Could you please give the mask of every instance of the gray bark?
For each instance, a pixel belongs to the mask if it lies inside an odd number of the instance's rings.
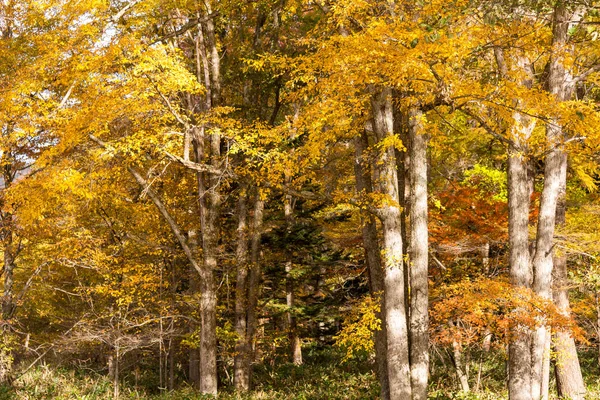
[[[11,379],[13,363],[13,355],[12,346],[10,339],[12,332],[10,321],[13,315],[15,309],[14,292],[14,271],[16,267],[15,258],[15,247],[13,241],[14,218],[12,213],[4,211],[0,209],[1,234],[3,255],[3,271],[4,277],[2,299],[1,303],[2,321],[2,329],[3,340],[1,344],[0,355],[0,383],[9,383]],[[12,165],[12,156],[6,160],[2,160],[8,163],[2,167],[2,175],[5,189],[9,188],[12,184],[14,176]],[[2,209],[4,205],[4,201],[2,198]]]
[[[217,376],[216,353],[217,346],[216,333],[216,289],[214,279],[214,273],[218,264],[218,257],[217,250],[219,235],[218,227],[221,203],[222,199],[219,190],[219,177],[214,174],[203,174],[198,172],[199,213],[201,226],[203,261],[200,286],[201,294],[200,306],[201,324],[200,379],[200,392],[204,394],[217,395]],[[204,70],[204,84],[207,90],[207,96],[206,111],[219,106],[221,98],[221,76],[220,57],[218,53],[214,22],[214,18],[207,18],[198,32],[200,36],[199,48]],[[219,133],[212,133],[208,138],[204,137],[204,127],[195,138],[194,144],[198,161],[206,159],[215,169],[219,170],[221,139]],[[204,0],[207,15],[213,15],[212,1]]]
[[[411,399],[410,369],[408,345],[408,324],[405,305],[406,291],[404,276],[404,269],[401,218],[401,208],[399,204],[398,189],[398,181],[394,148],[384,148],[374,166],[378,180],[378,190],[388,198],[379,206],[378,215],[382,223],[383,237],[382,256],[384,268],[385,308],[385,314],[388,339],[387,348],[389,384],[390,390],[390,399],[395,400]],[[380,93],[374,94],[371,99],[373,116],[373,128],[379,142],[393,134],[393,119],[391,99],[391,90],[385,89]]]
[[[216,334],[216,289],[214,279],[214,272],[218,266],[217,251],[219,232],[218,227],[219,221],[221,198],[218,187],[218,177],[209,174],[208,179],[210,190],[199,190],[199,201],[201,212],[201,223],[203,258],[200,278],[200,289],[201,293],[200,302],[201,329],[200,334],[201,343],[200,360],[200,392],[205,394],[217,395],[217,377],[216,354],[217,343]],[[220,155],[220,137],[214,133],[210,138],[211,156],[211,163],[218,167],[218,159]]]
[[[528,238],[529,234],[528,230],[530,203],[530,197],[527,160],[528,140],[532,133],[536,123],[533,118],[516,111],[513,115],[513,121],[510,133],[511,143],[508,150],[508,164],[507,173],[508,177],[509,235],[509,252],[510,276],[512,284],[518,287],[531,288],[533,276],[531,266]],[[508,351],[508,381],[509,399],[514,400],[529,400],[531,396],[531,330],[526,327],[518,325],[512,327]],[[525,73],[525,78],[520,84],[527,87],[531,86],[532,74],[531,68],[526,57],[520,56],[516,59],[517,67]],[[508,69],[502,48],[494,47],[494,53],[500,75],[507,80]],[[521,310],[514,310],[517,314]]]
[[[237,267],[235,309],[235,331],[237,335],[237,339],[235,349],[236,353],[234,357],[234,386],[237,391],[245,391],[249,390],[250,381],[249,383],[250,376],[248,367],[249,363],[247,360],[249,356],[247,344],[248,278],[248,271],[249,267],[248,262],[248,225],[247,221],[248,217],[247,196],[245,189],[243,187],[238,200],[238,218],[237,237],[236,260]]]
[[[251,241],[251,255],[248,286],[247,326],[246,338],[249,357],[246,359],[250,385],[252,382],[252,363],[254,362],[256,353],[255,344],[255,337],[257,333],[258,320],[257,315],[258,301],[260,290],[260,280],[261,276],[260,261],[260,244],[262,233],[264,209],[264,200],[261,199],[259,190],[255,200],[253,225]]]
[[[552,293],[552,272],[553,264],[552,260],[556,209],[560,187],[563,180],[562,174],[566,175],[566,157],[557,142],[560,138],[560,128],[554,125],[549,124],[547,128],[547,141],[554,147],[547,156],[544,177],[544,185],[541,198],[537,229],[536,250],[533,260],[534,274],[534,282],[533,289],[541,298],[551,299]],[[532,399],[547,398],[547,393],[543,393],[542,387],[548,387],[544,382],[544,359],[549,357],[549,353],[545,355],[545,350],[550,347],[546,342],[550,340],[550,332],[548,327],[542,325],[536,329],[533,337],[532,350]]]
[[[569,331],[557,331],[553,343],[556,358],[555,371],[558,395],[562,398],[576,400],[584,400],[587,390],[583,379],[574,338]],[[568,289],[567,260],[565,255],[555,256],[554,263],[554,293],[553,300],[559,311],[564,315],[568,317],[571,313],[568,295]]]
[[[260,273],[259,258],[261,233],[263,217],[264,201],[257,195],[254,206],[254,214],[250,244],[250,252],[248,248],[247,221],[247,200],[245,196],[238,201],[238,243],[237,252],[238,270],[236,288],[236,331],[238,338],[236,345],[236,355],[234,361],[234,385],[237,391],[246,391],[251,388],[252,364],[254,360],[254,352],[253,348],[257,325],[256,311],[258,300]]]
[[[572,49],[569,43],[569,27],[574,18],[574,10],[569,11],[567,2],[559,1],[555,6],[553,18],[553,46],[554,52],[551,56],[548,80],[548,90],[555,96],[558,101],[569,101],[572,97],[574,87],[573,78],[569,70],[565,69],[564,58],[565,52],[572,54]],[[561,397],[577,400],[585,398],[586,388],[583,380],[574,339],[568,331],[560,331],[556,333],[555,348],[557,356],[556,369],[557,389]],[[561,142],[565,139],[559,121],[552,119],[548,125],[547,136],[548,145],[556,148],[557,157],[561,157],[556,162],[561,167],[557,172],[559,181],[556,210],[556,224],[563,224],[565,217],[565,202],[567,157],[561,149]],[[567,316],[571,315],[567,288],[567,261],[564,255],[554,256],[554,274],[557,280],[554,289],[554,301],[560,312]]]
[[[454,340],[452,344],[453,350],[453,360],[455,368],[458,378],[460,386],[462,392],[470,392],[470,388],[467,371],[464,362],[462,354],[462,349],[460,343]]]
[[[516,286],[529,288],[531,285],[532,275],[528,242],[528,224],[530,199],[528,189],[527,164],[524,152],[526,148],[526,142],[533,129],[533,122],[519,114],[515,114],[516,128],[522,128],[515,132],[513,139],[519,147],[509,149],[508,170],[509,218],[510,275],[512,283]],[[514,400],[529,400],[531,395],[531,331],[523,326],[515,326],[511,332],[512,336],[509,345],[509,361],[508,365],[509,375],[509,399]]]
[[[189,374],[188,379],[192,386],[197,389],[199,388],[199,349],[195,347],[189,349],[188,357],[189,361],[188,372]],[[190,265],[189,280],[189,291],[190,295],[194,295],[198,289],[198,276],[196,271]],[[190,230],[188,233],[188,242],[190,247],[194,253],[197,253],[198,243],[198,236],[196,230]],[[189,327],[189,332],[195,332],[198,327],[196,322],[190,322]]]
[[[422,125],[421,118],[423,114],[421,110],[415,109],[410,111],[409,129],[410,141],[410,200],[410,245],[409,249],[410,269],[410,359],[412,394],[413,400],[426,400],[429,368],[429,338],[428,331],[429,327],[428,308],[428,212],[427,143],[428,139]]]
[[[372,296],[379,299],[380,311],[377,316],[381,321],[381,330],[375,332],[374,336],[377,370],[377,374],[381,388],[381,396],[382,400],[388,400],[390,396],[387,367],[387,340],[385,314],[384,275],[382,266],[376,222],[373,216],[370,215],[362,219],[362,238],[366,262],[369,273],[370,291]],[[368,137],[365,131],[362,131],[360,136],[355,137],[355,159],[354,168],[356,180],[356,188],[358,193],[367,194],[373,192],[373,186],[370,169],[365,155],[368,148]]]

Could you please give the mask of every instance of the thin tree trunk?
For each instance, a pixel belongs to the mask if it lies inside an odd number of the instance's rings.
[[[415,109],[410,111],[409,132],[411,145],[410,150],[410,190],[411,205],[410,212],[410,245],[409,249],[410,269],[410,359],[412,394],[412,400],[426,400],[429,368],[429,338],[428,331],[429,327],[428,310],[428,213],[427,144],[428,138],[423,128],[421,119],[423,115],[421,110]]]
[[[383,236],[383,247],[382,251],[384,270],[385,306],[385,313],[387,332],[387,346],[388,372],[391,400],[411,399],[410,369],[408,345],[408,325],[405,300],[406,294],[404,271],[401,214],[398,193],[398,181],[394,148],[384,148],[374,166],[378,171],[377,175],[379,179],[378,190],[388,198],[378,207],[378,215],[382,222]],[[391,99],[391,90],[385,89],[381,92],[372,96],[373,127],[379,142],[393,134],[393,119]]]
[[[247,221],[248,217],[247,196],[243,187],[238,200],[238,217],[237,240],[236,259],[237,269],[235,311],[235,331],[237,335],[237,339],[235,349],[236,353],[234,357],[234,386],[237,391],[245,391],[249,390],[249,373],[246,360],[249,356],[248,352],[247,343],[248,277],[248,242]]]
[[[475,388],[475,392],[479,392],[481,385],[481,379],[483,367],[484,356],[490,351],[491,345],[492,335],[489,329],[486,329],[483,335],[482,352],[479,359],[478,368],[477,378]],[[490,273],[490,242],[485,242],[481,249],[483,272],[485,277],[489,277]]]
[[[286,279],[286,305],[288,310],[286,313],[286,323],[288,331],[288,335],[290,344],[291,357],[292,361],[295,365],[301,365],[303,362],[300,338],[299,338],[297,330],[297,320],[293,310],[295,304],[293,270],[293,260],[290,252],[285,265]],[[289,234],[291,231],[293,221],[292,196],[286,195],[284,199],[284,213]]]
[[[452,345],[453,349],[453,358],[455,369],[456,370],[460,386],[462,392],[470,392],[470,387],[468,379],[468,375],[464,365],[461,346],[459,342],[453,341]]]
[[[169,343],[168,364],[168,390],[171,391],[174,389],[174,383],[175,375],[174,377],[175,359],[174,354],[175,352],[173,346],[174,344],[172,339],[169,339]]]
[[[255,358],[255,338],[257,331],[258,320],[257,315],[258,301],[260,290],[260,280],[261,276],[260,261],[260,246],[264,214],[264,201],[261,197],[260,189],[258,190],[256,196],[254,208],[254,216],[251,243],[251,254],[248,287],[247,322],[246,345],[250,356],[246,360],[249,379],[249,384],[252,385],[252,368]]]
[[[489,277],[490,275],[490,244],[489,242],[485,242],[482,247],[481,251],[482,259],[483,272],[485,277]]]
[[[199,389],[199,348],[194,347],[189,349],[188,357],[189,365],[188,372],[189,374],[188,379],[193,388]],[[198,291],[198,275],[192,266],[190,266],[189,275],[189,294],[193,296]],[[191,229],[188,233],[188,243],[194,254],[198,254],[197,250],[199,245],[197,232]],[[196,322],[190,321],[189,324],[189,332],[192,333],[198,329]]]
[[[600,369],[600,290],[596,290],[595,294],[596,306],[596,328],[598,344],[598,365]]]
[[[10,321],[15,310],[14,293],[14,276],[16,252],[13,240],[13,231],[14,221],[13,214],[0,209],[0,213],[3,257],[4,281],[1,305],[2,319],[2,341],[0,344],[0,383],[6,384],[10,383],[11,379],[13,364],[13,345],[10,340],[12,336],[12,329]],[[12,184],[14,177],[12,162],[12,158],[4,159],[5,152],[1,152],[0,159],[8,164],[2,166],[2,174],[4,185],[4,189],[8,189]]]
[[[120,373],[120,355],[119,348],[117,345],[115,348],[115,354],[113,360],[113,376],[112,374],[113,382],[113,399],[119,399],[120,393],[119,381]]]
[[[381,257],[376,222],[373,216],[371,214],[362,220],[362,236],[366,262],[369,273],[370,290],[373,297],[379,299],[380,311],[377,315],[381,322],[381,329],[374,333],[377,373],[381,388],[381,396],[382,400],[388,400],[390,395],[387,366],[387,341],[385,313],[384,274],[381,262]],[[368,137],[366,131],[363,130],[360,135],[355,138],[355,163],[354,165],[357,193],[366,195],[373,192],[373,186],[368,161],[365,157],[368,146]]]
[[[14,308],[13,296],[14,298],[14,272],[15,266],[12,245],[12,231],[10,225],[12,225],[12,215],[3,214],[3,221],[9,221],[3,223],[6,237],[5,236],[3,249],[4,255],[4,283],[2,303],[2,341],[0,351],[0,383],[5,384],[10,383],[12,374],[13,360],[12,344],[9,339],[12,335],[10,321]]]
[[[395,107],[393,115],[394,119],[394,133],[400,136],[405,151],[395,150],[398,180],[399,202],[402,207],[401,209],[402,239],[403,244],[404,258],[408,259],[409,254],[408,250],[410,247],[410,220],[409,218],[411,211],[411,136],[409,133],[410,113],[404,112]],[[409,268],[404,268],[404,280],[406,289],[410,287],[410,275]],[[406,314],[410,316],[410,296],[405,296],[405,302]],[[393,100],[399,100],[397,96]]]

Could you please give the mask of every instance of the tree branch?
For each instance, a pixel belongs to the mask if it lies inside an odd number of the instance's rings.
[[[187,242],[186,238],[181,229],[164,204],[157,193],[153,189],[148,186],[148,182],[143,177],[143,176],[132,167],[128,166],[127,169],[146,193],[155,205],[158,210],[168,224],[180,244],[190,263],[197,272],[201,275],[203,274],[202,269],[198,262],[196,260],[192,251]],[[102,147],[108,149],[111,147],[94,135],[90,134],[90,139]]]

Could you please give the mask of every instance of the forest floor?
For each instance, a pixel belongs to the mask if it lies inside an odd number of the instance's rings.
[[[241,396],[233,392],[230,385],[223,387],[218,399],[231,400],[327,400],[378,399],[379,386],[368,359],[343,362],[340,353],[328,350],[307,354],[305,365],[280,364],[274,367],[267,365],[257,367],[255,371],[255,387],[251,394]],[[91,369],[79,369],[41,364],[18,377],[11,387],[0,387],[0,399],[47,400],[53,399],[76,400],[113,400],[113,389],[111,381],[106,375]],[[457,380],[446,359],[432,357],[433,365],[429,398],[437,400],[502,400],[508,398],[503,382],[504,366],[500,356],[482,364],[482,376],[478,392],[465,393],[458,390]],[[156,376],[149,373],[143,375],[136,386],[132,381],[133,377],[125,373],[120,387],[122,399],[177,400],[199,400],[204,398],[185,384],[173,392],[161,391],[155,386]],[[589,353],[581,360],[588,384],[589,399],[600,399],[600,378],[597,371],[599,367],[594,353]],[[471,376],[474,388],[480,363],[474,361],[471,366]]]

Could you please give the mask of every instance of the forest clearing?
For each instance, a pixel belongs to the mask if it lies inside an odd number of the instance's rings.
[[[493,400],[600,399],[600,87],[600,2],[593,0],[0,0],[0,399],[274,399]]]

